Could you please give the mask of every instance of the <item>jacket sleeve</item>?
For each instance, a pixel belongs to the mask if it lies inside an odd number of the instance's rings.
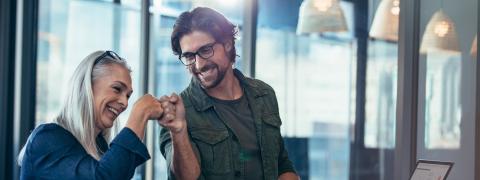
[[[172,162],[172,144],[170,135],[169,131],[165,128],[161,128],[160,133],[160,149],[161,153],[164,157],[166,161],[168,177],[168,179],[175,179],[175,177],[173,173],[172,172],[171,166]]]
[[[59,127],[55,128],[45,128],[37,132],[33,137],[29,143],[26,150],[27,161],[22,163],[31,163],[26,167],[33,167],[34,171],[30,171],[31,174],[23,177],[33,177],[36,179],[53,179],[57,178],[64,179],[130,179],[134,174],[136,166],[140,165],[150,158],[147,150],[145,146],[131,129],[125,128],[117,135],[110,145],[110,147],[98,161],[88,154],[76,139],[67,131]]]
[[[169,130],[165,128],[161,128],[160,135],[160,150],[166,161],[167,168],[168,172],[168,179],[172,180],[176,179],[171,168],[172,163],[173,159],[172,145],[171,138]],[[190,142],[195,155],[201,165],[201,160],[198,149],[195,143],[190,138]]]
[[[297,173],[296,172],[292,162],[291,161],[288,156],[288,153],[285,146],[284,141],[282,135],[279,140],[280,144],[280,148],[278,160],[278,176],[279,176],[284,173],[289,172]],[[269,88],[271,91],[273,95],[272,100],[273,98],[273,107],[274,107],[277,114],[279,114],[278,103],[275,92],[269,85]]]
[[[281,142],[281,147],[278,160],[278,176],[279,176],[284,173],[289,172],[297,173],[296,172],[293,165],[288,156],[288,154],[284,144],[283,138],[281,138],[279,142]]]

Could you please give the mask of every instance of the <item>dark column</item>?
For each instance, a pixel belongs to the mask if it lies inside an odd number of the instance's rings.
[[[16,158],[20,150],[25,143],[31,131],[35,126],[36,86],[37,51],[38,17],[38,10],[39,0],[30,0],[22,3],[23,7],[19,8],[22,10],[22,22],[17,22],[22,24],[22,28],[18,30],[23,34],[21,34],[22,38],[20,46],[21,48],[19,69],[20,79],[18,83],[20,88],[15,93],[20,93],[18,97],[19,109],[18,108],[19,119],[16,119],[14,124],[13,141],[12,145],[13,149],[11,157]],[[13,177],[9,179],[19,179],[19,166],[15,165],[13,167]]]
[[[357,52],[356,59],[357,63],[356,80],[356,102],[354,134],[354,138],[351,144],[350,153],[350,179],[354,180],[369,179],[379,179],[378,159],[378,149],[366,149],[364,145],[365,127],[365,114],[366,92],[366,79],[368,51],[368,39],[369,35],[368,22],[369,3],[368,0],[357,0],[351,2],[354,3],[354,25],[353,29],[357,43]]]
[[[14,107],[14,97],[15,53],[16,22],[16,0],[5,0],[0,2],[0,28],[0,53],[0,145],[0,179],[12,179],[13,175],[13,166],[14,158],[10,155],[12,154]]]

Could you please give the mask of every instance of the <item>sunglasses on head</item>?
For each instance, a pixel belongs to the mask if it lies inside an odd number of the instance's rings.
[[[106,50],[108,51],[106,51],[96,58],[94,62],[94,65],[98,63],[101,60],[106,57],[110,57],[114,59],[122,60],[124,59],[119,56],[119,55],[112,51]]]

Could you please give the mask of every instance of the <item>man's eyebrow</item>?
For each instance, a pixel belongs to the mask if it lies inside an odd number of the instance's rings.
[[[216,41],[214,42],[208,43],[201,46],[194,52],[190,52],[188,51],[184,52],[183,51],[181,55],[185,55],[191,53],[195,53],[201,49],[209,46],[212,46],[217,43]]]

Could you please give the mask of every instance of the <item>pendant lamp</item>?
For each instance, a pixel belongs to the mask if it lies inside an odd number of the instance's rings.
[[[299,17],[297,27],[297,34],[315,33],[330,32],[344,32],[348,30],[347,27],[346,22],[343,11],[340,5],[338,0],[304,0],[300,7]]]
[[[456,31],[454,22],[451,19],[441,8],[434,14],[428,23],[421,42],[420,53],[435,52],[442,52],[459,53],[460,51],[459,44]]]
[[[399,14],[400,12],[400,0],[382,0],[379,5],[375,14],[369,35],[374,39],[378,39],[390,41],[398,41]]]

